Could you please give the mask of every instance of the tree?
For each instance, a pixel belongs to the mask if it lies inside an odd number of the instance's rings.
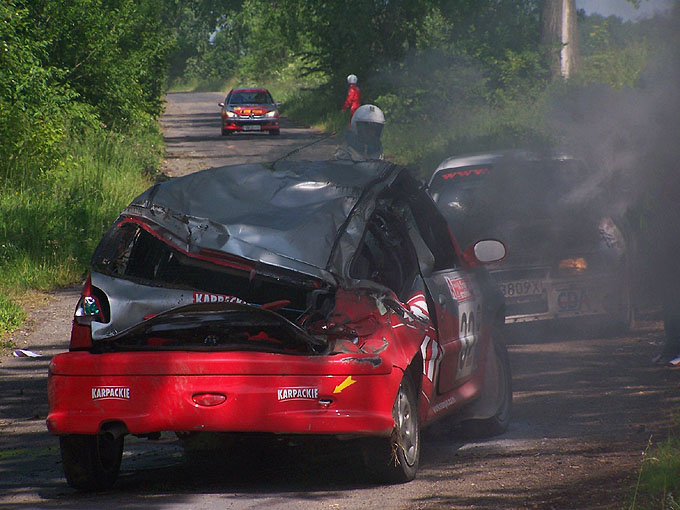
[[[550,66],[553,76],[567,79],[578,69],[580,62],[577,27],[575,0],[545,0],[542,13],[542,43],[547,52]]]

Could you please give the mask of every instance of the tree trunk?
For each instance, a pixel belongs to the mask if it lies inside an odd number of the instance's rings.
[[[545,0],[542,15],[542,42],[548,53],[551,68],[554,78],[559,76],[567,80],[578,67],[580,58],[578,42],[575,0]]]

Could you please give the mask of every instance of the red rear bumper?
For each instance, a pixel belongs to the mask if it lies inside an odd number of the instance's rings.
[[[46,425],[52,434],[95,434],[103,423],[115,421],[124,423],[130,433],[139,434],[162,431],[209,431],[264,432],[291,434],[350,434],[389,435],[393,429],[392,407],[402,374],[399,370],[346,356],[322,357],[287,357],[287,362],[275,361],[281,355],[233,353],[183,353],[175,352],[94,354],[73,352],[56,356],[51,364],[48,385],[49,412]],[[207,406],[196,402],[195,396],[204,394],[224,395],[227,400],[217,405]]]

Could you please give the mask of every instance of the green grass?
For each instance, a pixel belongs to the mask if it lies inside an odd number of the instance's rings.
[[[80,140],[70,140],[65,156],[54,168],[27,176],[17,181],[4,183],[0,188],[0,300],[0,338],[6,338],[7,334],[18,328],[26,314],[19,304],[23,294],[30,290],[47,290],[64,286],[82,279],[92,253],[102,235],[123,208],[137,195],[149,186],[160,165],[163,145],[159,130],[155,127],[125,136],[102,131],[93,133]],[[0,340],[0,346],[10,347],[9,342]]]
[[[636,483],[629,498],[630,502],[627,510],[680,510],[680,434],[680,413],[676,413],[672,418],[667,439],[653,445],[651,437],[647,448],[643,454],[642,462]]]

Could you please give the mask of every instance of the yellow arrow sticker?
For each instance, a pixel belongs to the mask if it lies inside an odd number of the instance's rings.
[[[348,387],[357,382],[356,380],[353,380],[351,376],[348,376],[343,382],[336,386],[333,392],[335,395],[335,393],[339,393],[341,392]]]

